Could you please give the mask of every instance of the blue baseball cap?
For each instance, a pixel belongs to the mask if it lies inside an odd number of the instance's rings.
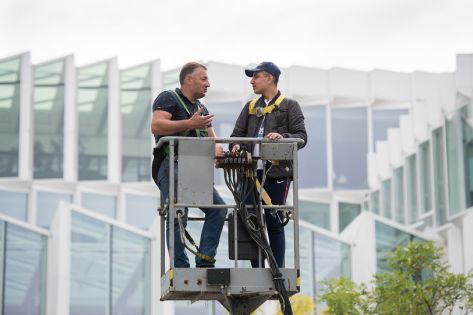
[[[278,80],[279,77],[281,73],[279,67],[272,62],[262,62],[255,67],[256,68],[250,69],[245,69],[245,74],[249,77],[253,77],[254,74],[258,72],[264,71],[272,75]]]

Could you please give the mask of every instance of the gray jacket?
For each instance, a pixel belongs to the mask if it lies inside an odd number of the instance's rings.
[[[271,113],[266,114],[264,121],[264,136],[272,132],[276,132],[280,134],[285,138],[298,138],[304,140],[304,144],[298,148],[304,147],[307,142],[307,135],[304,122],[304,117],[302,111],[298,102],[286,97],[281,103],[279,107],[275,108]],[[244,107],[237,120],[233,131],[230,137],[256,137],[263,118],[255,115],[249,115],[249,107],[250,101]],[[281,161],[280,165],[276,166],[272,166],[268,173],[268,178],[278,179],[288,177],[292,178],[292,166],[290,162]],[[264,107],[265,103],[263,97],[260,97],[254,107]],[[241,144],[241,148],[253,153],[253,145]],[[279,92],[268,105],[272,105],[281,93]]]

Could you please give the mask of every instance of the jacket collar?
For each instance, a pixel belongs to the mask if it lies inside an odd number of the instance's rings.
[[[282,93],[278,90],[277,94],[272,98],[270,102],[266,105],[263,94],[259,99],[256,106],[261,107],[263,107],[268,106],[273,104],[281,94]]]

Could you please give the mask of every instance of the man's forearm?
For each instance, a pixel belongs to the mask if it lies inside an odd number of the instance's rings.
[[[153,122],[152,130],[153,134],[156,134],[164,136],[169,135],[175,134],[182,131],[189,130],[189,124],[188,120],[180,120],[176,121],[164,119],[160,119]]]

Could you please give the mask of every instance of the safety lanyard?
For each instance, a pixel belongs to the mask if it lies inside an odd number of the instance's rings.
[[[172,91],[176,97],[176,98],[181,106],[182,107],[183,107],[189,116],[190,117],[192,116],[188,108],[184,102],[176,91],[172,90]],[[208,131],[205,129],[195,129],[197,137],[205,136],[207,135],[202,135],[201,132],[205,133],[204,134]],[[198,104],[197,106],[199,107]]]

